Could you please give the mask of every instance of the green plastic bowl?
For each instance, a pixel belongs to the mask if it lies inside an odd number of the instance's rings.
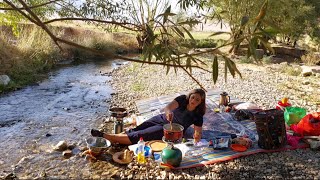
[[[285,121],[287,125],[298,124],[302,118],[306,115],[306,109],[298,107],[287,107],[285,108],[284,117]]]

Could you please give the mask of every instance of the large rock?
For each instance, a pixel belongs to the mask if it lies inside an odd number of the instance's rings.
[[[302,49],[296,48],[285,46],[284,46],[273,44],[272,47],[274,50],[276,55],[286,55],[297,58],[302,58],[300,57],[306,53],[306,51]]]
[[[10,76],[4,75],[0,75],[0,85],[9,85],[7,84],[11,81],[9,77]]]
[[[301,66],[302,72],[301,71],[301,76],[306,77],[307,76],[311,76],[312,74],[312,69],[310,67],[306,66]]]
[[[262,59],[265,53],[263,49],[256,49],[257,60],[258,59]]]
[[[248,48],[242,47],[238,49],[237,52],[234,53],[237,55],[239,55],[243,56],[247,55],[247,52]],[[257,59],[262,59],[265,53],[266,52],[262,49],[256,49],[256,55]]]
[[[313,73],[320,73],[320,66],[312,66],[311,69]]]
[[[313,73],[317,74],[318,73],[319,75],[320,71],[320,66],[301,66],[302,71],[301,75],[304,76],[309,76],[313,74]]]

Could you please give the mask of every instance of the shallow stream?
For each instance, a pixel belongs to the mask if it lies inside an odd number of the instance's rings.
[[[74,156],[66,160],[60,152],[53,151],[52,147],[60,141],[65,140],[70,145],[81,147],[85,146],[85,139],[90,136],[90,128],[95,128],[101,123],[106,114],[113,91],[109,82],[111,78],[109,75],[112,70],[122,64],[120,61],[93,61],[91,62],[75,65],[66,65],[50,73],[49,77],[36,85],[26,87],[20,90],[0,96],[0,179],[7,176],[12,173],[20,178],[28,178],[45,177],[49,174],[56,175],[59,179],[63,178],[78,177],[90,177],[90,166],[85,159],[78,156]],[[76,147],[74,151],[75,155],[81,151]],[[84,169],[79,175],[78,170]]]

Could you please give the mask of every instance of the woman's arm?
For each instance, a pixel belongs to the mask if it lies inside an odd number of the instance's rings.
[[[169,104],[165,106],[163,110],[164,112],[168,112],[169,110],[169,112],[174,110],[175,109],[179,107],[179,105],[177,101],[175,100],[173,100],[173,101],[169,103]]]
[[[193,137],[195,142],[199,142],[202,136],[202,128],[203,127],[199,126],[194,125],[194,133]]]
[[[174,120],[173,119],[173,115],[172,111],[177,108],[178,108],[179,104],[176,100],[174,100],[167,105],[166,106],[163,110],[165,112],[167,120],[170,121]]]

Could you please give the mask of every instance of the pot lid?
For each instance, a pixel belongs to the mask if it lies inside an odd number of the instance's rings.
[[[167,143],[166,143],[161,140],[152,140],[154,141],[150,141],[145,144],[148,146],[150,146],[153,152],[159,152],[163,150],[163,149],[167,147]]]
[[[229,94],[227,92],[223,92],[219,95],[226,96]]]

